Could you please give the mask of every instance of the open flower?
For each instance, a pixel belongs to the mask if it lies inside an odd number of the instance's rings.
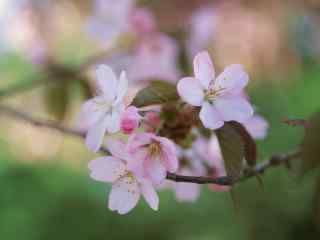
[[[127,163],[129,159],[129,155],[125,151],[125,144],[118,140],[109,140],[107,143],[108,148],[112,155],[113,156],[102,157],[92,160],[89,164],[89,168],[91,172],[90,176],[95,180],[99,181],[112,183],[112,188],[109,197],[108,205],[110,210],[116,211],[120,214],[126,214],[138,204],[141,193],[149,205],[153,210],[157,210],[159,202],[158,196],[154,188],[149,180],[135,176],[135,174],[128,170]]]
[[[176,172],[178,168],[178,160],[176,154],[175,144],[168,139],[163,137],[159,137],[152,133],[138,133],[134,134],[129,138],[127,147],[128,149],[128,153],[132,156],[128,162],[128,168],[137,175],[151,180],[155,184],[160,184],[166,177],[166,172]]]
[[[229,121],[237,121],[241,123],[250,118],[253,114],[253,109],[249,102],[241,96],[241,93],[248,82],[248,76],[241,65],[229,65],[215,80],[215,73],[209,54],[206,52],[201,52],[194,58],[194,71],[195,77],[187,77],[180,80],[177,86],[178,92],[181,98],[186,102],[193,106],[197,106],[201,107],[200,114],[200,119],[205,127],[211,129],[217,129],[223,126],[224,122]]]
[[[99,91],[99,95],[87,101],[83,104],[80,116],[80,122],[85,122],[88,127],[88,131],[86,137],[86,144],[89,149],[93,151],[98,151],[103,141],[104,136],[106,132],[113,133],[120,131],[120,117],[125,109],[125,104],[124,100],[128,87],[128,81],[125,72],[121,72],[119,81],[116,77],[111,68],[105,65],[100,65],[97,69],[96,73],[97,77],[97,86]]]

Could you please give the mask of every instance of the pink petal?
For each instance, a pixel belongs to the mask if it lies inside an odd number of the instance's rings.
[[[124,162],[117,158],[111,157],[101,157],[96,159],[89,162],[88,166],[91,171],[90,176],[92,178],[95,180],[99,181],[108,182],[113,182],[115,181],[126,174],[126,167],[124,163]]]
[[[157,193],[152,185],[150,181],[146,180],[144,180],[140,182],[140,186],[141,192],[146,201],[153,210],[157,211],[158,209],[159,203],[159,199]]]
[[[80,115],[79,113],[78,125],[86,130],[93,124],[97,122],[103,116],[104,112],[102,111],[98,111],[97,108],[97,102],[102,101],[102,98],[100,97],[95,97],[95,98],[88,100],[82,105]]]
[[[158,158],[153,158],[145,161],[145,165],[146,177],[151,180],[154,184],[158,185],[161,184],[166,177],[166,168],[163,162]]]
[[[214,105],[222,117],[224,121],[237,121],[241,123],[244,122],[249,119],[253,115],[254,111],[252,107],[249,102],[245,99],[241,97],[235,97],[229,96],[231,97],[220,97],[215,100]]]
[[[176,183],[174,184],[174,188],[176,196],[177,201],[182,202],[194,202],[199,198],[200,192],[200,186],[196,184],[190,183],[185,183],[181,182],[183,183]],[[183,169],[179,171],[179,174],[189,176],[193,176],[193,172],[188,169]]]
[[[110,116],[108,115],[106,115],[106,116],[100,119],[97,123],[90,127],[88,131],[86,136],[85,143],[88,148],[89,149],[94,152],[97,152],[100,148],[102,144],[105,133],[110,120]]]
[[[136,176],[143,177],[145,176],[145,171],[144,164],[148,159],[148,153],[146,149],[144,147],[133,153],[128,152],[130,154],[128,159],[127,162],[128,162],[127,165],[128,169],[133,172]]]
[[[165,166],[167,170],[168,171],[173,173],[177,171],[179,164],[177,156],[177,151],[174,143],[170,140],[166,138],[162,137],[158,137],[157,139],[161,144],[163,155],[161,160],[163,161]]]
[[[248,75],[245,71],[242,65],[237,64],[233,64],[225,68],[223,72],[217,77],[214,84],[214,88],[223,88],[226,93],[231,93],[233,94],[240,93],[247,84],[249,80],[249,76]]]
[[[250,118],[246,121],[245,120],[244,125],[247,130],[251,135],[253,138],[258,139],[263,139],[265,138],[267,134],[267,130],[269,126],[268,122],[262,117],[258,115],[254,115],[254,116]]]
[[[210,57],[208,52],[206,51],[204,51],[199,53],[195,56],[193,64],[194,66],[194,70],[195,78],[199,80],[201,84],[204,89],[208,89],[209,86],[211,81],[214,79],[215,75],[215,71]]]
[[[193,106],[201,106],[202,103],[204,98],[204,92],[199,82],[195,78],[187,77],[182,79],[178,82],[177,87],[178,93],[183,100]]]
[[[202,107],[200,111],[200,115],[199,115],[202,122],[205,127],[213,130],[222,127],[224,123],[221,116],[215,107],[210,104],[211,103],[205,102]]]
[[[128,161],[126,160],[129,159],[129,156],[126,151],[126,143],[123,141],[119,139],[113,139],[109,138],[106,140],[106,144],[108,149],[112,155],[113,156],[122,160]]]
[[[139,185],[135,178],[127,176],[121,178],[112,185],[112,188],[109,197],[109,209],[115,211],[116,211],[120,214],[125,214],[127,213],[136,206],[139,200],[140,196],[140,192]]]
[[[118,88],[118,81],[115,74],[111,68],[109,66],[105,65],[99,65],[96,71],[97,79],[97,85],[99,89],[103,94],[105,96],[111,101],[115,99]]]
[[[138,149],[143,146],[150,144],[152,139],[153,139],[155,135],[152,133],[135,133],[137,134],[133,134],[129,137],[127,145],[128,151],[129,153],[133,153]]]

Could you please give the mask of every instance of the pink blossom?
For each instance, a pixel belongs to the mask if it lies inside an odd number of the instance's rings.
[[[200,185],[192,183],[188,183],[180,182],[178,183],[173,183],[172,187],[175,192],[176,197],[177,201],[182,202],[194,202],[199,198],[201,189]],[[177,173],[182,175],[191,176],[197,176],[192,170],[186,167],[182,167]]]
[[[104,136],[106,132],[113,133],[120,131],[120,117],[124,111],[126,106],[124,99],[128,88],[128,81],[125,72],[122,72],[119,80],[117,78],[111,68],[105,65],[101,65],[96,69],[97,80],[97,84],[99,95],[87,101],[83,104],[80,116],[80,122],[83,122],[89,128],[86,136],[86,144],[89,149],[93,151],[98,151],[103,141]]]
[[[241,97],[239,93],[244,89],[248,82],[249,78],[241,65],[229,65],[215,80],[215,72],[208,52],[201,52],[194,58],[194,71],[195,77],[186,77],[180,80],[177,86],[178,92],[181,98],[186,102],[193,106],[197,106],[201,107],[200,114],[200,119],[205,127],[211,129],[217,129],[223,126],[224,122],[229,121],[237,121],[241,123],[249,119],[253,114],[253,108],[247,100]]]
[[[94,37],[99,39],[105,42],[112,42],[118,38],[120,34],[128,31],[129,27],[129,20],[130,14],[134,4],[134,0],[116,0],[118,1],[110,0],[95,0],[93,8],[94,11],[92,16],[88,20],[88,30],[90,34]]]
[[[145,120],[147,123],[144,128],[147,132],[151,132],[155,131],[155,129],[159,126],[161,122],[161,117],[160,119],[159,113],[153,112],[147,112],[145,116]]]
[[[252,137],[256,139],[263,139],[266,137],[268,128],[269,126],[268,122],[262,117],[258,115],[254,115],[246,121],[243,124]]]
[[[133,10],[130,21],[132,30],[137,34],[137,37],[140,37],[146,34],[148,34],[152,33],[156,31],[156,25],[154,17],[150,11],[146,8],[137,8]]]
[[[137,108],[133,106],[129,106],[122,115],[121,117],[121,121],[120,126],[121,124],[121,130],[126,134],[130,134],[137,128],[138,128],[141,117]]]
[[[163,34],[157,33],[143,39],[138,45],[133,57],[132,63],[129,67],[128,72],[128,76],[134,81],[142,83],[148,82],[150,80],[164,80],[172,82],[175,82],[180,74],[177,67],[178,55],[178,48],[177,44],[174,40]]]
[[[166,172],[176,172],[178,168],[178,160],[176,154],[176,149],[174,143],[170,140],[166,138],[157,136],[152,133],[137,133],[130,136],[127,147],[130,155],[131,153],[131,157],[128,163],[128,168],[138,176],[144,177],[151,180],[154,184],[160,184],[166,177]]]
[[[141,193],[149,205],[154,210],[158,210],[159,199],[155,190],[150,181],[146,179],[138,177],[135,174],[128,170],[127,163],[130,158],[128,153],[125,150],[125,144],[118,140],[109,140],[107,143],[109,151],[111,152],[112,156],[102,157],[92,160],[89,164],[89,168],[91,172],[90,176],[95,180],[99,181],[112,183],[112,188],[109,197],[109,201],[108,205],[110,210],[116,211],[120,214],[126,214],[138,204]]]

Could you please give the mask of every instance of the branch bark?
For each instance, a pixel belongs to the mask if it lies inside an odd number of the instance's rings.
[[[232,185],[252,177],[262,174],[267,170],[274,167],[281,166],[288,166],[291,160],[296,159],[300,157],[301,153],[300,149],[297,149],[291,152],[279,154],[275,154],[269,159],[259,164],[254,167],[244,169],[242,176],[238,178],[232,178],[228,176],[219,177],[215,178],[199,176],[189,176],[179,175],[172,173],[167,172],[167,179],[177,182],[182,182],[200,184]],[[54,121],[48,121],[37,119],[33,117],[26,113],[19,111],[7,106],[0,105],[0,115],[3,114],[18,120],[26,122],[33,125],[37,127],[43,127],[51,129],[69,135],[81,138],[85,138],[85,133],[79,130],[62,126]],[[110,154],[106,148],[102,147],[100,151],[105,154]]]

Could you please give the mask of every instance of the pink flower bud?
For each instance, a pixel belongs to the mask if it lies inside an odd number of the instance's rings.
[[[145,117],[147,122],[149,123],[147,124],[150,124],[145,126],[145,130],[148,132],[154,132],[156,128],[160,125],[161,121],[161,119],[158,113],[154,112],[148,112]]]
[[[132,106],[131,106],[126,109],[126,111],[122,114],[121,118],[120,127],[121,125],[121,130],[126,134],[130,134],[137,128],[138,128],[141,117],[138,112],[138,110],[136,107]]]

